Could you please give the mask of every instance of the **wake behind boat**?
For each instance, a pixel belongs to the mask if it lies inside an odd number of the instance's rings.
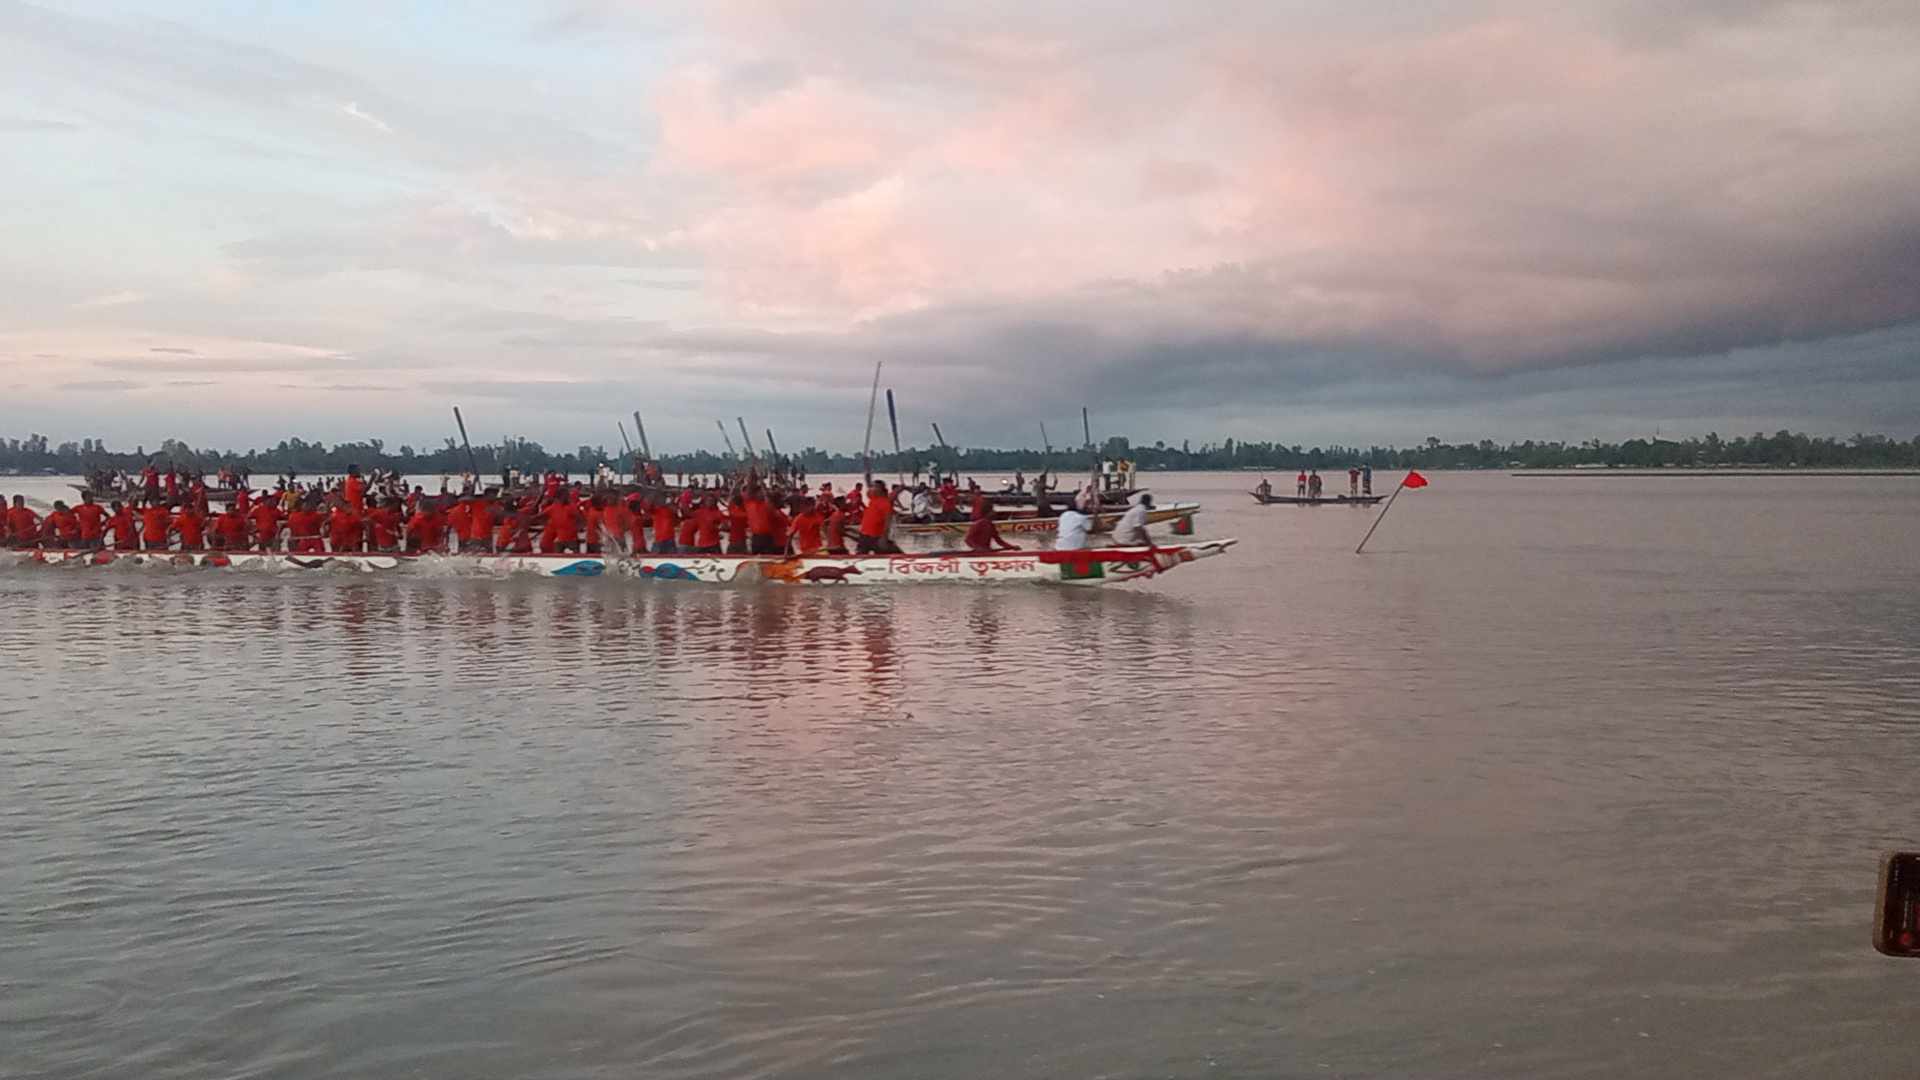
[[[990,553],[914,553],[862,556],[657,555],[611,556],[563,554],[451,555],[179,551],[31,550],[0,552],[16,564],[85,567],[121,566],[188,569],[401,571],[428,566],[456,566],[493,574],[523,574],[567,578],[614,576],[721,584],[762,582],[796,585],[846,584],[857,585],[1050,583],[1090,587],[1144,579],[1226,551],[1238,542],[1228,538],[1162,546],[1095,548],[1065,551],[1019,550]]]

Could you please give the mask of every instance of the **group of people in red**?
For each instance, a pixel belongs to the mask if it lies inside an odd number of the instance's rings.
[[[427,494],[418,486],[403,495],[376,495],[355,466],[341,481],[308,488],[285,480],[275,491],[232,490],[223,510],[213,510],[207,489],[156,493],[100,506],[89,490],[75,506],[56,501],[44,519],[17,494],[4,516],[4,541],[13,548],[285,552],[300,554],[381,552],[534,554],[660,553],[785,555],[897,553],[892,534],[896,495],[879,479],[837,495],[828,481],[815,492],[766,481],[750,470],[725,487],[652,488],[624,494],[592,488],[551,473],[519,491]],[[998,535],[987,498],[975,488],[968,551],[1015,549]]]

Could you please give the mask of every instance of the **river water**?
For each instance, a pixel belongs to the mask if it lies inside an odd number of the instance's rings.
[[[1364,557],[1352,553],[1370,512],[1254,506],[1245,474],[1153,477],[1160,498],[1201,498],[1201,534],[1240,536],[1235,552],[1141,585],[1099,589],[716,589],[663,583],[27,568],[0,570],[0,1073],[12,1077],[986,1077],[1908,1075],[1920,966],[1878,958],[1867,943],[1878,851],[1920,841],[1920,479],[1545,478],[1444,474],[1401,498]]]

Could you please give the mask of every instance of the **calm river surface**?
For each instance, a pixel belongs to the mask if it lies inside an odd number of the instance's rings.
[[[715,590],[658,583],[14,568],[0,575],[0,1074],[12,1077],[997,1077],[1910,1075],[1920,964],[1880,959],[1867,944],[1878,851],[1920,839],[1920,478],[1545,478],[1443,474],[1402,497],[1364,557],[1353,556],[1367,511],[1255,507],[1247,474],[1152,477],[1159,496],[1204,499],[1201,533],[1242,538],[1235,552],[1140,586],[1100,589]]]

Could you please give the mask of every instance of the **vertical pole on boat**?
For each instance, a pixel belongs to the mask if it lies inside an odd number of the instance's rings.
[[[897,418],[893,391],[889,387],[886,394],[895,455],[897,473],[896,478],[899,484],[904,485],[904,463],[901,456]]]
[[[1405,487],[1405,478],[1401,482],[1389,496],[1380,513],[1355,550],[1355,554],[1360,554],[1390,509],[1398,495]]]
[[[865,443],[863,448],[864,476],[865,483],[870,487],[872,480],[871,440],[881,373],[883,361],[876,361],[876,365],[870,398],[869,411],[867,421]]]
[[[953,464],[950,460],[953,456],[951,448],[947,445],[937,423],[932,421],[931,426],[936,438],[937,443],[942,451],[943,466],[941,472],[951,478],[956,478],[957,468],[947,468]]]
[[[454,406],[453,410],[466,454],[469,461],[469,468],[475,479],[476,485],[479,480],[479,473],[477,467],[477,460],[471,447],[459,406]]]
[[[1042,476],[1044,477],[1051,471],[1051,460],[1052,450],[1049,436],[1044,421],[1040,421],[1040,427],[1043,439],[1044,454],[1042,470]]]
[[[1082,409],[1083,421],[1083,435],[1090,458],[1091,478],[1090,480],[1094,494],[1094,505],[1086,510],[1090,514],[1097,514],[1100,504],[1101,487],[1100,482],[1100,461],[1091,439],[1089,412],[1084,405]]]
[[[639,411],[635,410],[633,414],[636,424],[636,435],[640,441],[642,454],[648,460],[653,459]]]

